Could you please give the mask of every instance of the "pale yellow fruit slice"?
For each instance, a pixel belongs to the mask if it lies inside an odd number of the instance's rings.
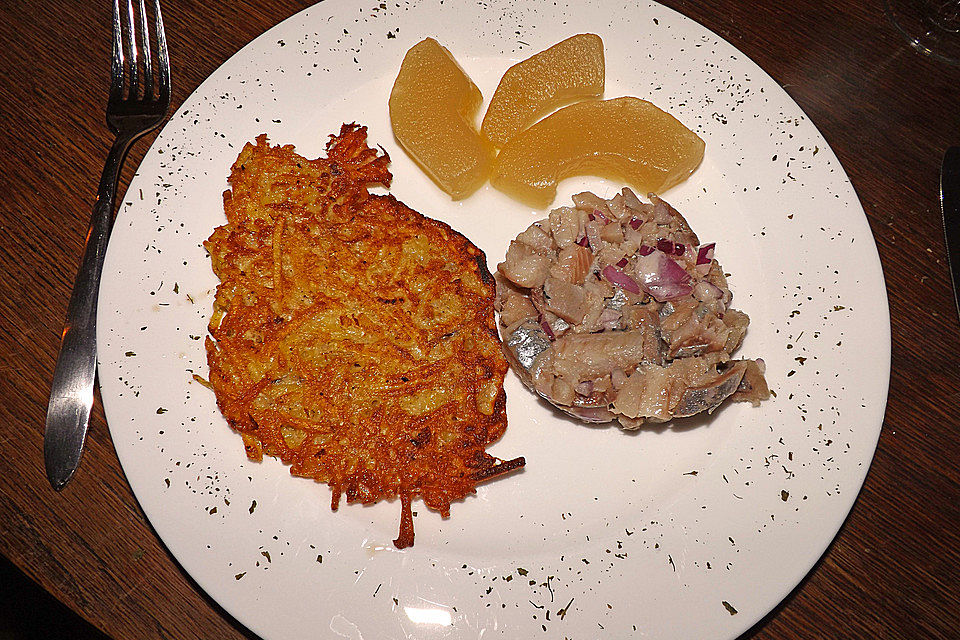
[[[579,34],[566,39],[539,53],[510,67],[504,74],[490,102],[481,127],[481,133],[499,148],[542,116],[560,107],[582,99],[601,96],[604,90],[605,74],[603,43],[600,37],[594,34]]]
[[[494,187],[532,207],[545,208],[555,199],[558,181],[576,175],[594,175],[630,185],[642,193],[660,193],[686,179],[702,161],[705,142],[672,116],[649,102],[634,97],[622,97],[610,100],[589,100],[562,108],[513,138],[498,154],[490,180]]]
[[[389,99],[390,118],[394,134],[400,145],[436,184],[455,200],[468,196],[483,184],[489,175],[495,151],[491,144],[479,134],[474,123],[482,100],[481,92],[460,67],[449,51],[432,38],[427,38],[411,48],[404,57]]]

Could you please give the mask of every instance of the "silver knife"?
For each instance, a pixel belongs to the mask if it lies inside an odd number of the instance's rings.
[[[943,159],[941,170],[940,188],[942,213],[948,261],[951,272],[955,303],[960,315],[960,146],[955,146],[947,149]]]

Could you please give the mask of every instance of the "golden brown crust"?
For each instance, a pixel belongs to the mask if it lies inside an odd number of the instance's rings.
[[[331,136],[327,158],[308,160],[294,153],[292,146],[271,147],[263,135],[244,147],[233,167],[224,201],[228,224],[217,228],[205,244],[220,281],[206,343],[211,382],[220,408],[231,427],[241,434],[248,457],[258,461],[265,452],[291,465],[291,473],[330,485],[334,510],[344,492],[348,502],[370,503],[400,496],[404,515],[397,547],[413,544],[410,498],[418,497],[446,517],[452,502],[472,493],[477,482],[523,465],[522,459],[502,464],[485,450],[506,428],[506,402],[502,384],[507,366],[500,349],[494,314],[495,289],[483,252],[446,224],[422,216],[390,196],[370,195],[368,183],[390,184],[389,157],[367,147],[364,127],[344,125],[339,136]]]

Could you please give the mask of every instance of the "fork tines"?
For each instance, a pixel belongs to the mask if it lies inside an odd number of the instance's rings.
[[[135,8],[133,0],[126,0],[125,7],[121,8],[121,0],[114,0],[113,13],[113,36],[112,77],[110,101],[150,101],[157,99],[162,102],[169,100],[170,80],[168,53],[159,0],[152,1],[155,27],[153,35],[156,46],[158,77],[155,82],[153,56],[151,50],[151,31],[149,27],[145,0],[137,0]],[[154,94],[155,83],[158,91]]]

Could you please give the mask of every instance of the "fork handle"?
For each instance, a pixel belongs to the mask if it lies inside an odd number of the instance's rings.
[[[106,250],[113,223],[113,213],[121,167],[134,137],[125,134],[117,136],[109,152],[101,178],[86,240],[84,252],[69,303],[47,409],[44,443],[45,466],[48,479],[55,490],[61,490],[72,477],[80,461],[84,445],[93,403],[97,348],[96,329],[98,294]]]

